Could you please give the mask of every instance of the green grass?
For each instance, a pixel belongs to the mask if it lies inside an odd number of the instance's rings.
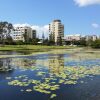
[[[35,45],[6,45],[4,46],[0,46],[0,51],[35,51],[33,52],[40,51],[47,51],[51,49],[71,49],[76,47],[62,46],[49,46]]]

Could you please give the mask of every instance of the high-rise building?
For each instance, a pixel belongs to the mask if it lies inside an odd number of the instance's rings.
[[[55,20],[49,24],[49,31],[50,35],[49,33],[49,39],[52,39],[55,43],[56,44],[60,45],[59,44],[59,43],[63,43],[64,37],[64,26],[61,22],[61,20]]]

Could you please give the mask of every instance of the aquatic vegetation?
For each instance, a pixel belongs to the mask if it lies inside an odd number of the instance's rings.
[[[18,80],[14,80],[10,82],[8,82],[8,85],[21,86],[28,86],[30,85],[26,82],[21,82]]]
[[[59,81],[60,85],[62,82],[63,84],[65,80],[60,79]]]
[[[27,89],[24,91],[29,92],[35,91],[46,94],[51,94],[51,97],[49,98],[53,98],[57,96],[56,94],[52,94],[52,91],[56,91],[56,90],[60,89],[60,85],[63,84],[72,85],[77,84],[78,80],[78,79],[86,77],[93,77],[93,75],[100,75],[100,67],[90,67],[90,68],[82,66],[78,67],[71,67],[65,66],[67,67],[62,67],[61,66],[60,71],[55,71],[55,73],[51,73],[51,74],[45,71],[40,71],[35,69],[37,72],[36,76],[39,77],[41,77],[42,80],[39,80],[31,79],[26,75],[21,75],[17,76],[12,79],[11,77],[6,77],[6,79],[10,80],[12,80],[8,82],[8,85],[16,86],[25,87],[30,86],[28,85],[33,84],[33,88]],[[54,68],[56,67],[52,67],[51,71],[52,70],[56,69]],[[19,91],[23,92],[24,90],[22,89]],[[84,83],[82,80],[80,83]],[[50,75],[48,76],[46,78],[46,75]],[[57,67],[55,68],[57,69]],[[44,76],[45,74],[45,78]],[[13,80],[14,79],[16,80]]]
[[[57,96],[56,94],[52,94],[50,97],[51,99]]]
[[[73,85],[77,83],[77,81],[69,80],[70,81],[65,81],[64,84],[73,84]]]
[[[9,72],[13,70],[13,68],[8,68],[7,66],[3,67],[3,65],[0,69],[0,72]]]
[[[57,96],[55,92],[59,89],[61,88],[59,87],[63,84],[66,86],[70,85],[74,85],[78,83],[78,80],[83,78],[87,77],[91,79],[92,79],[92,77],[96,75],[100,75],[100,69],[99,62],[98,60],[98,65],[95,65],[95,66],[90,63],[86,63],[85,67],[83,63],[83,65],[80,65],[79,61],[81,61],[85,59],[92,59],[96,57],[94,53],[94,55],[92,55],[89,53],[88,53],[84,55],[84,53],[80,53],[79,54],[76,49],[74,52],[77,52],[75,55],[74,53],[68,57],[62,57],[65,55],[63,55],[58,56],[57,54],[56,56],[56,52],[53,53],[53,51],[49,52],[49,54],[55,54],[54,55],[47,58],[43,57],[46,59],[42,59],[42,56],[39,56],[39,60],[37,57],[38,60],[26,58],[13,58],[12,62],[10,64],[14,66],[14,69],[18,69],[20,72],[20,74],[14,77],[6,77],[7,81],[8,81],[8,85],[14,86],[18,86],[23,89],[20,90],[22,93],[23,91],[28,92],[36,91],[42,93],[49,95],[51,99]],[[72,66],[68,66],[64,64],[72,61],[77,63],[78,64],[73,63]],[[79,83],[81,84],[85,84],[85,82],[81,80]],[[59,55],[60,53],[62,54],[61,51],[57,51]],[[2,70],[0,67],[0,71]],[[25,75],[23,74],[21,73],[25,73]],[[31,77],[29,74],[31,73]],[[31,72],[30,73],[26,73],[29,72]],[[22,88],[25,87],[25,89]],[[72,50],[71,52],[73,52]],[[24,71],[26,72],[23,72]]]
[[[42,83],[38,80],[31,80],[31,83],[34,84],[39,84]],[[29,81],[30,81],[30,80],[29,79]]]
[[[26,92],[32,92],[32,89],[26,89]]]
[[[34,86],[33,88],[36,92],[37,91],[41,93],[50,94],[52,92],[42,89],[41,90],[38,86]]]
[[[24,90],[22,89],[19,91],[24,92]]]
[[[7,80],[11,80],[11,77],[6,77]]]
[[[39,72],[38,71],[37,76],[41,76],[45,74],[47,72]]]

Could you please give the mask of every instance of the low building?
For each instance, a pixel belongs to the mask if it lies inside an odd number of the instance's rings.
[[[90,35],[86,35],[85,38],[86,41],[91,40],[92,40],[92,36]]]
[[[86,41],[92,40],[93,41],[97,40],[97,38],[98,40],[97,35],[86,35],[85,38]]]
[[[98,39],[100,39],[100,35],[99,34]]]
[[[94,41],[98,39],[96,35],[93,35],[92,38],[93,42]]]
[[[74,35],[66,35],[65,41],[74,41],[72,40],[79,41],[81,39],[81,35],[80,34],[76,34]]]

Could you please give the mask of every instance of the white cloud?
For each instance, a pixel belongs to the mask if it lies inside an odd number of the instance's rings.
[[[99,28],[100,26],[99,24],[95,23],[94,24],[93,22],[92,27],[97,28]]]
[[[36,30],[37,31],[37,35],[40,39],[41,38],[43,33],[44,33],[46,39],[47,36],[48,38],[49,32],[49,25],[40,26],[36,25],[31,25],[26,23],[24,24],[15,24],[12,26],[17,27],[25,27],[26,26],[31,27],[31,28]]]
[[[12,26],[17,27],[25,27],[26,26],[31,27],[31,25],[27,23],[23,24],[15,24]]]
[[[47,36],[48,38],[49,32],[49,25],[40,26],[32,25],[31,28],[37,30],[37,34],[41,39],[42,35],[43,33],[46,39]]]
[[[80,7],[88,6],[89,5],[100,4],[100,0],[74,0],[76,4]]]

